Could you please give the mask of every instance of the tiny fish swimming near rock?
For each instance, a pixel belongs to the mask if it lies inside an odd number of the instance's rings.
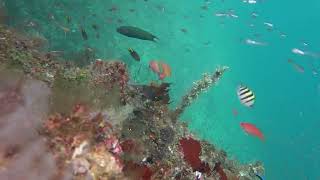
[[[305,55],[310,56],[314,58],[319,58],[320,56],[319,54],[307,51],[304,51],[297,48],[294,48],[290,51],[292,51],[292,53],[303,56]]]
[[[92,28],[97,31],[98,30],[98,26],[96,24],[92,24]]]
[[[163,103],[168,104],[172,103],[170,101],[169,91],[171,83],[162,83],[160,84],[152,83],[149,85],[129,85],[131,86],[134,88],[135,88],[140,91],[145,98],[150,100],[153,101],[160,101]]]
[[[88,36],[85,30],[86,29],[83,29],[82,27],[80,28],[82,37],[84,40],[88,40]]]
[[[292,51],[292,53],[301,55],[305,55],[305,52],[299,49],[295,48],[293,48]]]
[[[258,174],[255,173],[255,176],[260,180],[264,180],[264,178]]]
[[[70,24],[72,19],[71,16],[66,16],[66,20],[68,24]]]
[[[246,86],[240,85],[237,89],[237,94],[239,99],[242,104],[248,107],[252,107],[254,105],[255,101],[255,96],[253,92],[248,88]]]
[[[288,59],[288,63],[292,64],[292,65],[298,72],[303,73],[304,73],[304,68],[303,67],[292,60],[290,59]]]
[[[128,50],[130,54],[136,61],[140,61],[140,57],[138,53],[134,50],[131,48],[128,49]]]
[[[274,27],[274,25],[273,24],[268,22],[266,22],[262,23],[266,26],[269,31],[271,31]]]
[[[146,31],[136,27],[130,26],[121,26],[117,28],[117,32],[125,36],[138,39],[151,41],[155,42],[159,39],[156,36]]]
[[[268,45],[266,43],[257,41],[250,39],[245,39],[245,43],[249,45],[253,45],[262,46]]]

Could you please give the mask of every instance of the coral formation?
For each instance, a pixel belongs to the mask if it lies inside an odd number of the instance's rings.
[[[187,107],[203,92],[207,91],[210,87],[218,82],[225,71],[229,69],[229,67],[225,66],[215,69],[217,70],[212,74],[211,75],[207,73],[204,74],[202,79],[195,82],[194,83],[193,87],[191,89],[187,94],[183,96],[181,102],[176,108],[173,114],[173,119],[176,119],[182,114],[186,107]]]
[[[117,179],[193,179],[201,177],[208,179],[255,179],[255,173],[263,174],[264,170],[261,163],[243,165],[227,158],[226,153],[205,141],[200,141],[188,131],[186,124],[178,120],[180,114],[195,100],[198,95],[216,83],[227,69],[226,67],[219,68],[211,75],[206,75],[203,80],[198,81],[187,95],[183,96],[181,104],[173,111],[168,108],[170,101],[169,91],[170,84],[166,83],[145,85],[139,85],[129,84],[129,74],[124,63],[120,61],[108,61],[98,60],[87,66],[77,67],[72,64],[61,61],[56,61],[54,56],[38,50],[30,44],[29,40],[0,25],[0,73],[0,98],[0,138],[2,142],[0,146],[0,179],[94,179],[98,180]]]

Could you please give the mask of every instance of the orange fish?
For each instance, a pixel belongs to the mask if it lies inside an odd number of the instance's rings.
[[[162,81],[165,77],[167,77],[171,76],[171,68],[169,67],[170,66],[164,63],[161,63],[162,71],[159,76],[159,77]]]
[[[242,122],[241,121],[240,125],[244,130],[246,132],[249,134],[253,135],[258,137],[259,139],[264,140],[264,137],[261,131],[254,125],[250,123]]]
[[[161,62],[152,60],[152,61],[149,62],[149,66],[153,72],[157,73],[158,76],[160,80],[162,80],[166,77],[172,76],[171,75],[171,69],[169,65]]]
[[[149,66],[153,72],[154,72],[158,74],[160,73],[160,69],[159,65],[157,61],[152,60],[152,61],[149,62]]]

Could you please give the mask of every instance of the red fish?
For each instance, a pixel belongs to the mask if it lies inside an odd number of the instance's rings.
[[[258,137],[259,139],[264,140],[264,137],[261,131],[254,125],[249,123],[243,122],[241,122],[240,125],[244,130],[246,132],[249,134],[253,135]]]
[[[292,65],[298,72],[303,73],[305,72],[303,71],[305,71],[303,67],[292,60],[290,59],[288,59],[288,63],[292,64]]]
[[[162,80],[166,77],[164,73],[160,73],[162,74],[159,74],[159,79]]]
[[[164,63],[157,61],[156,61],[153,60],[149,62],[149,66],[153,72],[157,74],[160,80],[162,80],[167,77],[171,76],[171,70],[170,66]]]
[[[159,76],[159,77],[162,81],[165,77],[167,77],[171,76],[171,70],[170,66],[164,63],[161,63],[162,71],[160,75]]]
[[[149,66],[153,72],[154,72],[158,74],[160,73],[160,69],[159,65],[157,61],[152,60],[152,61],[149,62]]]

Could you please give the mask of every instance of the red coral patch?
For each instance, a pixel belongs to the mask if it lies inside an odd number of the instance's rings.
[[[184,138],[180,139],[180,147],[183,152],[184,156],[184,160],[192,167],[194,171],[198,171],[204,173],[206,173],[209,177],[211,173],[211,170],[209,164],[205,162],[201,162],[200,157],[199,157],[201,153],[201,146],[200,142],[190,137],[188,138]]]
[[[227,180],[227,176],[222,167],[221,168],[221,163],[219,162],[217,163],[215,163],[214,171],[218,173],[220,177],[221,180]]]
[[[201,165],[201,161],[199,157],[201,152],[201,147],[200,143],[192,138],[183,138],[178,142],[180,142],[180,146],[183,152],[184,156],[184,160],[188,163],[189,163],[193,170],[198,170]]]
[[[151,180],[153,173],[149,167],[145,165],[141,165],[131,162],[127,162],[123,170],[130,178],[137,180]]]
[[[126,140],[120,143],[120,147],[121,146],[123,151],[126,152],[130,153],[131,152],[134,150],[135,146],[134,141],[129,139],[130,140]]]

